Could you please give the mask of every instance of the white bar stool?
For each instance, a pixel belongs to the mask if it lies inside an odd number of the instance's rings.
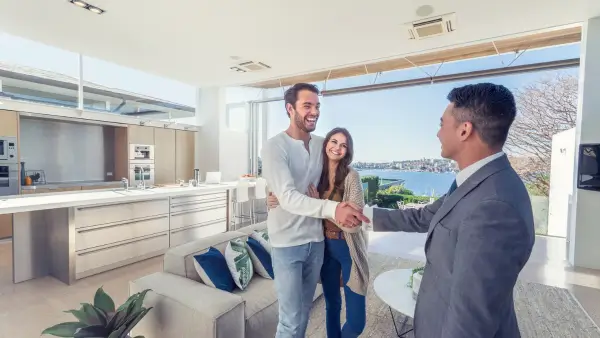
[[[249,182],[246,180],[239,180],[237,183],[233,203],[233,214],[234,222],[233,220],[234,230],[237,230],[238,220],[242,222],[246,219],[252,223],[253,217],[253,212],[254,211],[250,210],[250,215],[244,214],[244,205],[250,201],[249,194]]]
[[[268,214],[267,203],[267,184],[265,178],[257,178],[255,184],[254,195],[254,199],[252,199],[253,223],[258,223],[257,215],[264,215]],[[256,206],[260,207],[260,210],[256,211]],[[256,203],[257,200],[260,200],[260,203]]]

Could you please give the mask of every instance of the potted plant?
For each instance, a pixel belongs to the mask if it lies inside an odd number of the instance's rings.
[[[58,337],[85,338],[91,337],[100,338],[128,338],[131,330],[153,307],[147,308],[143,307],[143,303],[146,293],[151,290],[145,290],[129,297],[126,302],[116,309],[114,302],[110,296],[104,292],[101,286],[95,293],[93,304],[83,303],[79,310],[69,310],[64,312],[70,313],[79,321],[73,322],[67,322],[58,324],[44,330],[41,335],[52,335]],[[145,338],[142,336],[138,336],[134,338]]]
[[[422,267],[414,268],[408,282],[407,287],[408,287],[412,288],[413,294],[413,298],[416,299],[417,297],[423,274],[425,268],[423,265]]]

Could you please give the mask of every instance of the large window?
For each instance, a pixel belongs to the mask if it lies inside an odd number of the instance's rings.
[[[315,133],[323,136],[334,127],[343,127],[349,130],[354,140],[354,165],[362,176],[379,176],[379,185],[385,192],[397,196],[409,193],[420,198],[399,197],[395,200],[382,198],[376,199],[387,207],[395,207],[396,202],[403,201],[408,203],[429,201],[429,196],[439,196],[445,193],[453,180],[457,169],[454,163],[441,159],[438,136],[439,120],[448,103],[446,97],[452,88],[472,83],[487,82],[501,84],[512,90],[516,97],[519,110],[517,119],[512,129],[511,143],[505,148],[515,168],[523,179],[532,197],[537,234],[546,234],[548,221],[549,164],[552,135],[575,126],[578,68],[559,69],[457,81],[391,89],[321,97],[322,109]],[[514,54],[448,64],[439,69],[433,66],[424,71],[443,71],[447,74],[465,72],[516,65],[574,58],[579,54],[579,44],[527,52],[516,58]],[[260,137],[269,138],[286,129],[290,124],[282,100],[260,104],[260,111],[266,131],[256,131],[260,151],[262,144]],[[549,136],[537,141],[544,145],[537,150],[519,141],[518,131],[538,129],[541,133],[547,124],[557,127],[546,132]],[[398,72],[387,77],[388,81],[400,81],[410,73],[416,78],[424,75],[422,70],[414,69]],[[357,86],[356,78],[336,80],[338,88]],[[532,112],[541,120],[531,122]],[[386,81],[387,74],[381,74],[380,81]],[[572,123],[553,123],[561,119]],[[400,182],[401,187],[393,187],[393,182]],[[553,105],[560,105],[559,109],[552,109]],[[367,81],[357,85],[371,84]],[[566,116],[556,116],[557,112]]]
[[[196,87],[164,78],[90,57],[83,56],[84,108],[86,109],[130,116],[151,120],[175,121],[195,116],[196,94]]]
[[[82,63],[84,89],[83,108],[87,110],[136,117],[147,120],[159,120],[186,123],[194,122],[196,102],[196,87],[86,56],[80,58],[79,54],[63,50],[0,32],[0,99],[22,101],[73,108],[79,108],[80,59]]]
[[[77,107],[77,98],[79,75],[78,54],[70,52],[0,32],[0,99],[24,101],[68,107]]]

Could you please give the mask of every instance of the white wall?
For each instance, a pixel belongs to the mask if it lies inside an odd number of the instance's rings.
[[[576,130],[576,139],[577,145],[584,143],[600,143],[600,94],[600,43],[600,17],[588,20],[583,26],[581,48],[581,60],[579,76],[579,94]],[[574,188],[571,213],[571,219],[568,239],[569,243],[568,260],[573,266],[596,269],[600,269],[600,227],[598,217],[598,211],[600,207],[600,192],[588,191]],[[574,187],[576,187],[577,173],[576,168],[573,177]],[[575,151],[575,164],[578,160],[578,151]]]
[[[248,164],[249,160],[249,138],[248,131],[232,130],[227,126],[227,105],[260,99],[262,94],[261,89],[236,87],[234,88],[203,88],[198,90],[196,119],[200,129],[196,137],[196,155],[195,162],[204,177],[206,171],[221,171],[223,181],[237,180],[240,176],[249,172]]]
[[[573,176],[575,152],[576,127],[568,130],[555,134],[552,139],[551,169],[550,178],[549,204],[548,223],[548,235],[562,237],[566,237],[569,211],[569,197],[573,192]]]

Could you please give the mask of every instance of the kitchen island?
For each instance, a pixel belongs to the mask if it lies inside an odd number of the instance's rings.
[[[201,185],[197,187],[167,187],[142,190],[132,189],[123,189],[84,191],[16,196],[0,200],[0,214],[13,214],[13,283],[50,275],[69,285],[80,279],[163,254],[170,247],[180,245],[189,241],[227,231],[229,222],[230,190],[235,189],[236,183],[222,183],[213,185]]]

